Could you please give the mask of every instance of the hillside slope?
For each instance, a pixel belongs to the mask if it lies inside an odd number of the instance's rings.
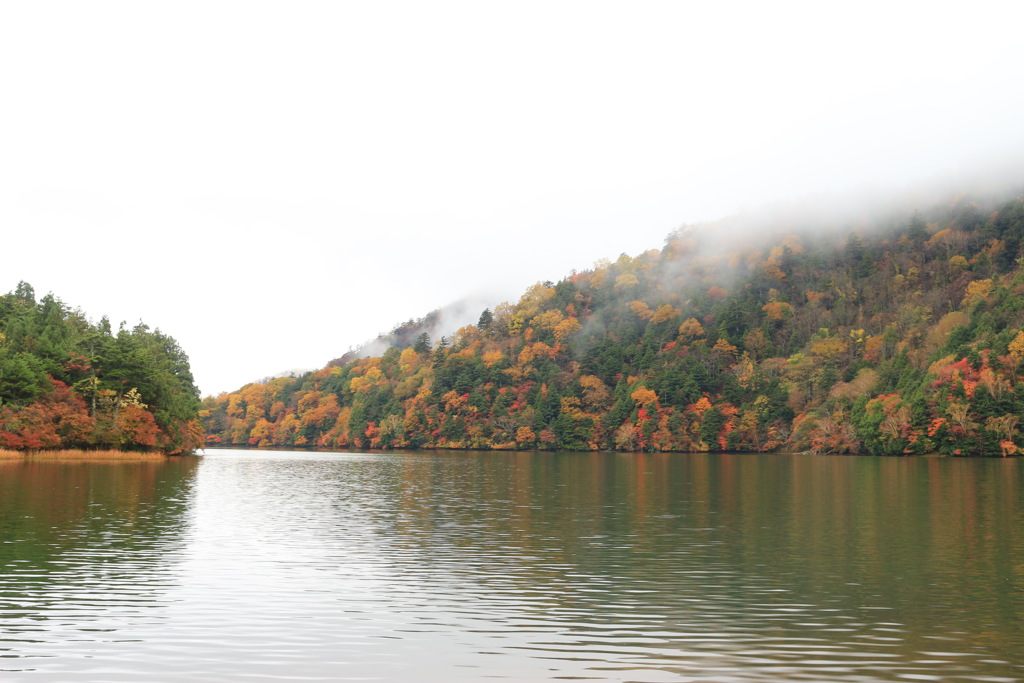
[[[667,237],[664,248],[596,264],[595,269],[531,287],[518,302],[482,312],[478,324],[464,327],[451,340],[407,339],[378,356],[337,363],[297,378],[281,378],[204,400],[201,415],[211,443],[338,448],[467,448],[581,450],[745,451],[810,450],[829,453],[1011,455],[1024,447],[1018,423],[1024,407],[1024,277],[1021,254],[1024,237],[1024,199],[995,202],[961,199],[895,216],[801,220],[728,221],[680,229]]]

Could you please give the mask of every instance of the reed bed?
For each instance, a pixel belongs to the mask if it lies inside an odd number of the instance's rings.
[[[105,461],[116,460],[135,461],[162,460],[168,457],[163,452],[142,452],[111,450],[90,450],[62,449],[60,450],[26,451],[0,450],[0,459],[10,460],[17,459],[44,460],[101,460]]]

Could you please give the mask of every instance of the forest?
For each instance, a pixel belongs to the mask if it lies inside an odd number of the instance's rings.
[[[22,281],[13,292],[0,296],[0,449],[21,451],[63,449],[138,451],[159,451],[169,454],[189,453],[203,446],[204,436],[198,414],[201,398],[194,384],[187,356],[172,338],[141,323],[128,330],[123,323],[115,333],[106,317],[94,325],[80,310],[73,310],[50,293],[37,301],[33,287]]]
[[[413,320],[387,336],[391,347],[376,357],[345,356],[312,373],[258,382],[202,401],[200,414],[210,445],[342,449],[404,448],[861,453],[884,455],[1012,456],[1024,450],[1019,418],[1024,412],[1024,199],[988,200],[959,196],[919,208],[795,218],[781,213],[757,222],[735,219],[683,227],[668,235],[662,248],[599,262],[591,269],[530,287],[519,300],[482,311],[477,322],[434,340],[428,331],[408,335]],[[54,377],[78,387],[87,376],[49,368]]]

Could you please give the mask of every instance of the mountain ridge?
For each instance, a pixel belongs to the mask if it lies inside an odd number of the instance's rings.
[[[593,269],[530,287],[516,303],[502,303],[436,345],[421,337],[371,357],[340,359],[302,377],[277,379],[205,399],[200,413],[212,444],[335,448],[457,448],[656,451],[810,451],[830,453],[1012,455],[1024,448],[1017,422],[1024,405],[1024,379],[1018,371],[1024,352],[1024,279],[1021,268],[1024,204],[1020,196],[959,196],[908,211],[907,203],[848,205],[829,212],[827,203],[804,213],[788,208],[676,229],[661,248],[596,263]]]

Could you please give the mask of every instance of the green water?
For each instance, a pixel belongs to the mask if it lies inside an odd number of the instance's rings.
[[[151,463],[0,462],[0,680],[117,681],[375,680],[860,681],[884,680],[1024,681],[1024,461],[683,454],[640,455],[503,453],[330,454],[210,450],[204,458]]]

